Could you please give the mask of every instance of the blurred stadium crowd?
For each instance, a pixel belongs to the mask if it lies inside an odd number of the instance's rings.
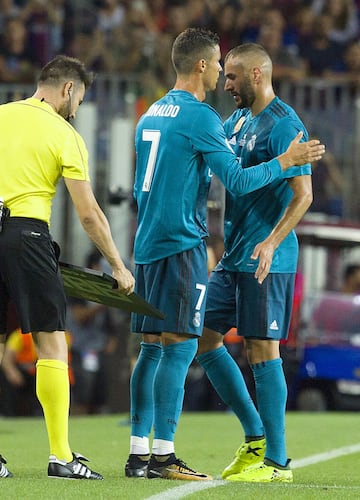
[[[191,26],[204,26],[217,32],[221,38],[221,48],[224,55],[232,46],[249,41],[261,43],[269,52],[274,62],[274,79],[287,79],[293,81],[313,76],[352,82],[356,87],[360,81],[360,0],[354,0],[5,0],[0,0],[0,82],[30,83],[39,68],[57,53],[64,53],[81,58],[95,72],[146,75],[147,81],[160,91],[173,85],[174,74],[169,58],[170,48],[174,37],[185,28]]]
[[[261,43],[268,50],[273,62],[273,78],[275,90],[286,102],[290,102],[301,115],[311,133],[321,137],[331,148],[330,154],[316,169],[313,181],[317,197],[310,210],[339,216],[360,218],[360,208],[354,191],[358,184],[351,180],[357,173],[356,158],[360,146],[352,146],[357,135],[355,99],[360,92],[360,0],[0,0],[0,101],[13,100],[17,85],[32,85],[39,69],[56,54],[63,53],[79,58],[98,75],[89,95],[90,99],[101,105],[97,163],[107,156],[108,137],[106,125],[109,115],[116,113],[137,119],[148,108],[149,104],[163,95],[173,86],[175,75],[171,62],[170,53],[173,39],[188,26],[202,26],[218,32],[223,56],[235,45],[248,41]],[[225,118],[232,111],[233,101],[227,101],[220,79],[217,92],[208,96],[208,100]],[[107,195],[106,186],[97,193],[103,202]],[[213,194],[216,200],[221,196],[214,185]],[[106,177],[99,166],[99,182]]]

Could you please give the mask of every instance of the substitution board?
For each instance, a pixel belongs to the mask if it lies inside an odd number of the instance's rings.
[[[159,319],[164,319],[164,314],[150,304],[141,297],[135,293],[128,295],[121,293],[115,289],[117,285],[117,281],[109,274],[91,269],[72,265],[64,262],[59,262],[61,273],[63,279],[66,296],[79,298],[117,308],[130,312],[134,312],[142,315],[155,317]]]

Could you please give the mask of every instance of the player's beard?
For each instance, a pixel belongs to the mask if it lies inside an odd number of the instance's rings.
[[[71,113],[71,98],[69,93],[69,98],[67,102],[66,102],[61,106],[60,107],[58,111],[58,114],[64,118],[65,120],[70,121]]]
[[[251,84],[251,82],[250,77],[247,76],[244,80],[244,81],[239,92],[238,93],[239,98],[240,96],[240,101],[237,102],[237,107],[241,109],[244,108],[250,108],[253,104],[255,100],[256,96],[255,92]]]

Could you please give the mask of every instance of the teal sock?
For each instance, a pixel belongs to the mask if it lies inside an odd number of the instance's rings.
[[[148,343],[142,342],[139,356],[130,379],[130,400],[131,436],[148,437],[151,431],[153,420],[153,382],[158,365],[161,357],[162,349],[161,344]]]
[[[206,372],[208,378],[222,400],[226,404],[233,410],[241,423],[244,430],[245,436],[262,436],[264,433],[262,422],[252,399],[249,393],[243,376],[239,367],[224,345],[214,350],[198,355],[197,359]]]
[[[287,465],[287,459],[285,439],[285,414],[287,395],[287,387],[282,365],[281,357],[252,365],[255,381],[257,402],[260,415],[265,429],[266,445],[266,450],[265,457],[281,466]]]
[[[163,348],[162,356],[155,376],[154,385],[154,438],[170,441],[174,441],[174,436],[183,405],[185,379],[190,365],[196,353],[198,344],[196,338],[168,345]]]

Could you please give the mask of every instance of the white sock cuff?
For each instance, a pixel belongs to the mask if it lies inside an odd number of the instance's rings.
[[[135,454],[142,455],[148,454],[150,453],[149,442],[149,438],[145,436],[143,437],[135,436],[131,436],[130,439],[130,454]]]
[[[154,439],[153,442],[152,449],[152,453],[156,455],[166,455],[175,452],[174,447],[174,442],[160,439]]]

